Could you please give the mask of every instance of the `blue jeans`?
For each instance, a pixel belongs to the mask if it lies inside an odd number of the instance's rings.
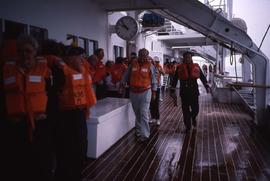
[[[152,94],[151,89],[148,89],[147,91],[140,93],[136,93],[130,92],[130,98],[132,105],[136,118],[135,128],[136,130],[136,134],[146,138],[148,138],[150,134],[149,119],[149,115],[148,113]]]

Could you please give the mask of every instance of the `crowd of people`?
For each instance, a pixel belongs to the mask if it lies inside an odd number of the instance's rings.
[[[196,127],[196,117],[199,111],[198,100],[198,90],[197,79],[200,78],[209,92],[209,86],[199,66],[193,63],[191,53],[184,54],[182,64],[165,62],[162,68],[159,58],[150,58],[148,50],[144,48],[139,50],[138,55],[133,52],[129,58],[117,57],[115,61],[107,61],[104,65],[104,50],[100,48],[88,57],[84,49],[76,46],[66,46],[53,40],[47,40],[40,47],[34,38],[30,36],[22,36],[16,41],[9,41],[2,47],[1,60],[0,90],[1,137],[5,146],[1,151],[5,161],[1,163],[5,168],[5,172],[11,180],[72,180],[76,181],[81,180],[81,172],[86,159],[87,145],[87,134],[86,119],[90,116],[89,108],[95,105],[98,100],[107,97],[130,98],[136,118],[135,132],[138,142],[146,142],[150,136],[150,129],[149,122],[160,126],[160,109],[161,75],[169,75],[172,88],[176,86],[178,79],[180,79],[182,106],[184,122],[188,131],[192,125]]]

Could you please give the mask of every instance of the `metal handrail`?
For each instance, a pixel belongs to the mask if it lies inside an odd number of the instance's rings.
[[[257,85],[249,83],[244,83],[238,82],[236,83],[229,83],[226,85],[231,86],[246,87],[263,88],[268,89],[270,88],[270,85]]]
[[[237,94],[248,108],[250,112],[251,111],[254,115],[256,113],[254,109],[252,109],[252,108],[244,98],[238,91],[234,86],[231,86],[231,87]]]

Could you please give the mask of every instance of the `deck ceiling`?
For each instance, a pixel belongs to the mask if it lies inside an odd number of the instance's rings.
[[[153,1],[149,0],[92,0],[98,3],[104,10],[109,11],[122,11],[135,10],[160,9],[165,8],[159,5],[156,5]]]
[[[217,44],[210,39],[200,34],[195,34],[197,35],[191,34],[193,35],[184,34],[186,35],[166,35],[158,36],[157,40],[160,40],[164,42],[169,46],[173,47],[178,46],[201,46],[213,45]]]

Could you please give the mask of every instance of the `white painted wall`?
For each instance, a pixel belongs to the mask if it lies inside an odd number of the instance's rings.
[[[108,26],[107,21],[108,23],[107,13],[99,7],[96,3],[89,0],[44,0],[0,0],[0,18],[4,19],[32,25],[48,29],[49,34],[49,38],[55,39],[64,43],[66,42],[66,34],[72,34],[80,36],[98,41],[100,48],[104,48],[105,52],[105,61],[107,58]]]
[[[161,41],[157,40],[156,35],[150,35],[152,36],[147,36],[145,39],[145,48],[149,50],[150,54],[150,56],[158,56],[160,60],[160,64],[162,65],[164,60],[163,61],[163,56],[166,55],[173,56],[173,54],[172,49],[168,48],[166,44],[165,44]]]
[[[117,36],[117,34],[115,33],[113,33],[113,30],[114,27],[113,27],[120,18],[127,15],[127,13],[123,12],[117,12],[109,14],[108,19],[108,26],[112,26],[111,27],[112,32],[111,32],[109,32],[108,37],[108,59],[110,60],[114,60],[114,56],[113,47],[114,45],[119,46],[124,48],[124,52],[123,56],[126,57],[126,41]]]

